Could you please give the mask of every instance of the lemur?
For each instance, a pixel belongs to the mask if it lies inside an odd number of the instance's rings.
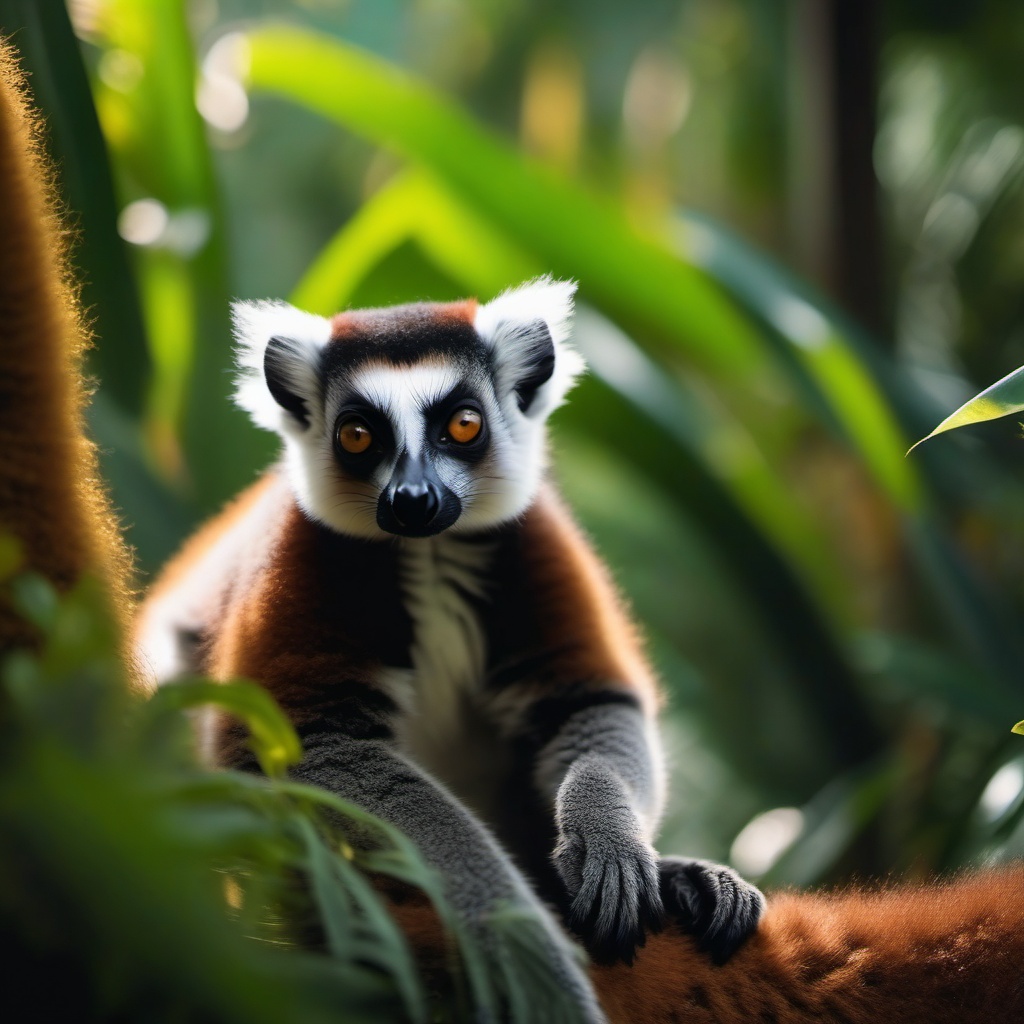
[[[726,867],[697,860],[659,859],[651,843],[663,802],[663,767],[655,720],[660,698],[642,644],[606,572],[546,478],[546,422],[584,367],[568,339],[575,285],[541,278],[480,305],[473,301],[348,311],[327,319],[275,302],[241,303],[234,310],[240,372],[235,400],[259,426],[279,433],[284,459],[190,540],[153,587],[138,619],[138,647],[160,682],[197,670],[220,680],[250,676],[265,685],[295,722],[306,752],[294,775],[339,793],[403,829],[447,879],[449,899],[470,923],[504,900],[541,910],[541,900],[559,908],[599,962],[629,960],[667,910],[683,917],[712,957],[724,961],[756,926],[763,904],[761,894]],[[205,724],[201,744],[208,760],[224,765],[247,765],[247,752],[235,725],[214,717]],[[550,921],[550,950],[586,1003],[588,985]]]
[[[829,1019],[857,1024],[896,1020],[904,1024],[1015,1024],[1024,1018],[1024,869],[1019,865],[942,885],[903,887],[885,893],[854,891],[832,898],[797,892],[772,897],[755,936],[722,967],[714,966],[674,924],[648,940],[631,967],[621,962],[590,969],[606,1014],[615,1022],[726,1024],[773,1019],[782,1024],[807,1024]],[[69,233],[62,229],[51,190],[54,176],[39,147],[43,135],[38,117],[30,112],[13,48],[0,39],[0,235],[7,243],[0,252],[0,306],[7,323],[0,335],[0,435],[0,525],[21,541],[28,564],[62,588],[89,572],[108,583],[110,605],[126,614],[132,581],[129,558],[116,517],[98,483],[95,452],[81,430],[87,388],[81,369],[81,352],[88,330],[72,293],[66,251]],[[445,962],[436,923],[425,905],[407,903],[395,909],[418,951],[429,952],[431,943]],[[23,624],[0,603],[0,650],[23,641]]]

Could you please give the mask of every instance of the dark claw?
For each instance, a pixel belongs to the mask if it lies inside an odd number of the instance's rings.
[[[659,865],[660,885],[665,911],[696,937],[699,947],[710,954],[715,964],[724,964],[756,929],[765,905],[764,897],[759,890],[726,866],[702,860],[667,857],[661,859]]]

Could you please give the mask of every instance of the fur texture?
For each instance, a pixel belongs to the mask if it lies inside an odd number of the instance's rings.
[[[672,928],[653,938],[641,952],[633,969],[597,968],[593,976],[610,1021],[643,1024],[743,1024],[753,1021],[781,1024],[880,1024],[1016,1024],[1024,1018],[1024,868],[1018,866],[942,883],[818,894],[785,892],[770,898],[758,931],[725,966],[715,966],[695,950],[693,940]]]
[[[304,737],[308,756],[296,773],[358,801],[404,828],[448,880],[450,896],[472,927],[505,900],[532,907],[547,924],[552,961],[596,1014],[590,992],[533,892],[557,907],[598,959],[628,959],[662,921],[662,891],[653,839],[663,802],[662,764],[655,723],[658,694],[638,638],[607,574],[544,479],[547,417],[562,401],[583,367],[568,338],[574,286],[541,278],[491,301],[350,311],[324,321],[273,303],[239,307],[239,401],[259,424],[281,433],[285,464],[197,537],[159,581],[140,618],[139,642],[162,680],[189,670],[261,680],[290,714]],[[706,907],[690,921],[710,949],[727,956],[756,925],[761,895],[727,869],[690,860],[686,878]],[[231,724],[210,722],[203,741],[222,764],[244,764],[247,757]],[[722,873],[750,899],[719,906],[713,896]]]
[[[67,233],[60,220],[51,172],[40,145],[41,126],[27,104],[24,80],[10,45],[0,39],[0,247],[0,318],[4,324],[0,345],[0,532],[11,534],[20,544],[27,564],[63,590],[88,573],[104,581],[114,622],[124,627],[129,617],[131,561],[98,473],[96,452],[83,431],[83,411],[88,395],[81,362],[90,340],[69,268],[66,247]],[[0,649],[33,641],[23,619],[0,605]]]
[[[591,976],[611,1021],[644,1024],[738,1024],[749,1021],[801,1024],[831,1020],[854,1024],[1015,1024],[1024,1018],[1024,868],[1017,867],[943,884],[832,894],[785,894],[772,898],[757,933],[725,967],[716,967],[675,924],[651,937],[631,968],[621,963],[592,969]],[[30,565],[65,586],[90,567],[110,584],[112,605],[123,608],[131,585],[129,561],[111,508],[94,482],[95,454],[81,432],[79,358],[85,334],[64,275],[65,265],[48,190],[49,174],[36,147],[37,124],[27,112],[20,75],[8,46],[0,54],[0,218],[6,240],[0,298],[7,325],[0,348],[5,386],[0,415],[5,444],[0,462],[0,503],[4,525],[22,539]],[[281,480],[271,474],[194,539],[151,597],[150,614],[160,597],[183,585],[189,570],[208,558],[258,569],[258,555],[239,560],[235,549],[262,535],[279,508]],[[393,891],[393,910],[436,985],[443,984],[447,961],[438,920],[420,895]],[[603,625],[626,630],[625,646],[601,630],[573,638],[582,644],[595,643],[597,664],[610,644],[627,663],[632,660],[629,626],[613,614]],[[505,721],[524,721],[532,702],[530,692],[508,691],[494,698]],[[165,666],[169,675],[196,659],[197,637],[185,636]],[[198,609],[196,622],[213,622],[216,613],[202,610],[204,594],[184,585]],[[3,644],[24,640],[6,614],[1,614]],[[229,585],[206,597],[211,608],[228,599]],[[565,580],[570,592],[582,582],[575,576]],[[574,559],[583,554],[569,543]]]

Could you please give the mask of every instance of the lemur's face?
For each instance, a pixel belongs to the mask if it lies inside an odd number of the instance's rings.
[[[344,534],[371,539],[392,535],[418,537],[483,530],[510,521],[523,512],[536,494],[545,463],[545,422],[583,368],[581,359],[566,343],[574,285],[540,279],[480,307],[473,301],[352,311],[325,320],[281,303],[243,303],[235,306],[241,372],[237,400],[259,424],[283,436],[291,479],[300,503],[309,515]]]

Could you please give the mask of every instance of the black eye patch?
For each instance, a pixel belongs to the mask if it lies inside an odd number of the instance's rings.
[[[335,419],[332,435],[332,444],[335,457],[341,466],[352,476],[365,479],[370,477],[381,461],[393,452],[395,447],[394,433],[388,417],[367,401],[354,400],[345,403],[339,410]],[[364,451],[354,452],[348,451],[342,446],[341,431],[344,426],[353,422],[363,424],[370,432],[370,443]]]
[[[488,453],[490,433],[487,419],[482,402],[468,383],[460,383],[451,389],[447,394],[424,409],[427,439],[431,446],[441,454],[472,463],[480,461]],[[453,416],[465,409],[473,410],[481,416],[481,427],[478,434],[471,441],[460,443],[449,436],[448,428]]]

